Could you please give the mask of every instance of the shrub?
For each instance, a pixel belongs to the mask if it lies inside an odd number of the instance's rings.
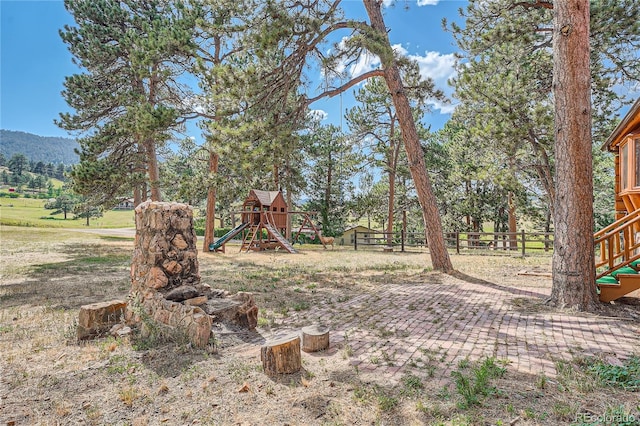
[[[14,198],[19,198],[19,194],[14,192],[11,193],[7,192],[0,192],[0,197],[11,198],[16,199]]]

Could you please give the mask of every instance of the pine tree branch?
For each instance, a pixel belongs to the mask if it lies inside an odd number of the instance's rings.
[[[553,10],[553,3],[550,1],[541,0],[537,0],[533,2],[526,1],[522,1],[513,3],[508,9],[513,9],[519,6],[526,9],[539,8],[543,8]]]
[[[378,76],[380,77],[384,76],[384,71],[380,69],[376,69],[365,73],[359,76],[354,78],[348,82],[341,86],[334,89],[328,90],[312,98],[308,98],[305,102],[307,106],[323,98],[328,97],[333,97],[344,92],[355,85],[361,82],[370,78]]]

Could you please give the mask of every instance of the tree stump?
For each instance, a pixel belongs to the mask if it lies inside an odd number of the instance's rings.
[[[302,350],[306,352],[315,352],[325,350],[329,348],[329,331],[328,327],[315,325],[302,328]]]
[[[273,339],[268,341],[261,349],[261,358],[264,370],[267,375],[289,374],[297,372],[301,369],[300,337],[293,335],[287,335],[285,336],[277,336]]]

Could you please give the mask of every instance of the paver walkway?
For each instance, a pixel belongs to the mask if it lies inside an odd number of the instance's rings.
[[[509,367],[523,373],[542,374],[552,378],[556,373],[554,360],[568,360],[577,355],[607,354],[622,359],[640,353],[640,325],[630,321],[587,314],[568,314],[549,309],[539,303],[550,294],[548,288],[516,288],[480,282],[472,279],[468,281],[438,274],[428,274],[434,281],[421,284],[381,285],[377,292],[356,297],[346,302],[320,306],[286,319],[284,326],[299,324],[301,315],[308,319],[318,319],[331,327],[331,346],[346,348],[352,365],[357,365],[361,372],[372,373],[385,380],[397,381],[411,367],[424,367],[435,360],[454,366],[462,359],[477,360],[487,355],[509,361]]]

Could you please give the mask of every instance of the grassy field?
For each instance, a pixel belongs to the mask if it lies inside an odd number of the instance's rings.
[[[0,224],[14,226],[54,228],[86,228],[86,219],[73,219],[73,213],[68,213],[66,221],[63,214],[51,215],[52,210],[48,210],[44,208],[46,200],[19,198],[16,199],[0,198]],[[90,228],[120,228],[135,227],[133,211],[120,211],[110,210],[105,212],[103,216],[99,218],[94,218],[90,220]]]

